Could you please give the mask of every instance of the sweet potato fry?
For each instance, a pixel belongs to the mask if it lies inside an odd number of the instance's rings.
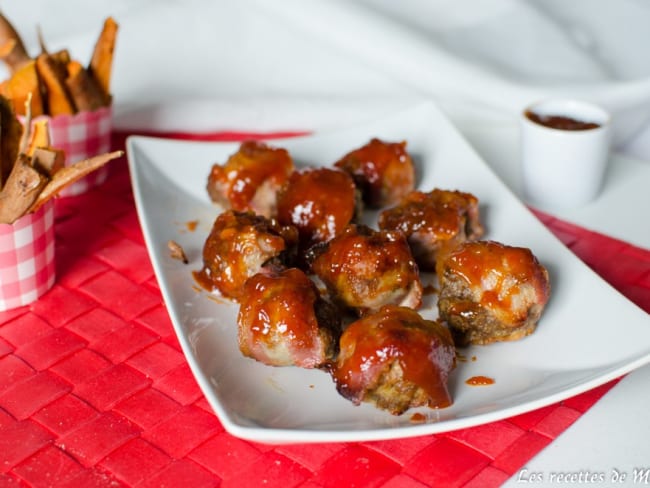
[[[60,170],[64,167],[65,159],[65,154],[63,150],[43,147],[34,148],[31,158],[31,165],[41,173],[46,175],[51,178]]]
[[[12,168],[19,154],[21,137],[23,132],[23,127],[17,119],[11,103],[5,97],[0,97],[0,188],[2,188],[12,170]]]
[[[21,122],[23,126],[23,131],[20,139],[18,153],[26,153],[30,141],[32,137],[32,113],[31,109],[32,95],[30,92],[27,97],[25,104],[24,111],[25,113]]]
[[[4,43],[0,44],[0,59],[5,60],[11,53],[16,47],[16,40],[14,39],[7,39]]]
[[[4,15],[0,12],[0,44],[6,48],[9,42],[10,48],[3,53],[2,59],[7,65],[12,72],[14,72],[23,65],[31,60],[27,52],[21,38],[13,26]]]
[[[40,25],[37,25],[37,37],[40,49],[42,54],[46,54],[49,52],[46,45],[45,41]]]
[[[65,66],[60,65],[53,57],[47,54],[41,54],[36,59],[36,65],[37,71],[47,90],[47,101],[49,114],[53,116],[65,114],[74,114],[76,110],[68,92],[65,81],[67,75]]]
[[[101,87],[98,84],[95,78],[91,77],[87,71],[79,62],[71,61],[68,65],[68,77],[66,80],[66,85],[78,111],[92,111],[104,106],[108,105],[109,101],[105,97]]]
[[[16,39],[7,39],[0,47],[0,58],[9,68],[12,73],[29,61],[29,58],[24,58],[22,53],[20,51],[21,49],[17,43]]]
[[[39,80],[34,60],[31,60],[17,70],[4,86],[4,90],[1,94],[8,98],[13,104],[15,113],[21,115],[25,115],[25,103],[29,95],[32,94],[31,106],[32,114],[35,117],[44,113],[43,99],[41,94]]]
[[[0,192],[0,223],[11,224],[27,213],[37,200],[42,191],[46,186],[48,182],[48,178],[32,166],[29,158],[25,155],[21,154],[16,161],[10,174],[5,184]]]
[[[48,119],[40,119],[35,121],[31,125],[31,133],[24,152],[29,156],[33,156],[35,151],[40,148],[49,148],[51,144]]]
[[[72,59],[68,50],[66,49],[62,49],[48,55],[60,66],[64,69]]]
[[[35,211],[42,205],[50,199],[57,195],[60,191],[108,163],[109,161],[123,156],[124,151],[114,151],[89,158],[64,167],[54,174],[52,178],[43,189],[29,211]]]
[[[55,116],[65,114],[73,114],[79,111],[91,111],[111,104],[110,83],[118,25],[112,17],[106,18],[87,67],[73,61],[67,48],[54,52],[49,51],[39,27],[37,31],[41,54],[32,60],[26,50],[22,40],[12,25],[0,12],[0,61],[4,61],[11,69],[11,77],[0,84],[0,94],[10,99],[17,114],[24,115],[23,108],[27,92],[33,94],[32,111],[34,117],[44,114]]]
[[[118,25],[112,17],[108,17],[105,21],[101,32],[94,49],[89,65],[88,70],[92,77],[96,80],[107,100],[111,97],[110,84],[113,60],[113,56],[115,45]]]

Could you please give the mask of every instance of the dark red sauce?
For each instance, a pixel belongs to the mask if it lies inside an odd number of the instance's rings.
[[[487,386],[491,385],[495,383],[494,379],[489,377],[478,375],[479,376],[474,376],[466,380],[465,383],[471,386]]]
[[[426,422],[427,418],[425,415],[419,412],[416,412],[412,414],[410,418],[411,422],[416,423],[421,423]]]
[[[543,115],[530,111],[526,111],[525,114],[528,119],[543,126],[560,130],[577,131],[595,129],[601,126],[600,124],[593,122],[577,120],[570,117],[559,115]]]

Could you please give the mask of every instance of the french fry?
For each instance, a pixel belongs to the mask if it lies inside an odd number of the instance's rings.
[[[53,116],[65,114],[74,114],[76,110],[66,86],[65,81],[67,75],[65,66],[61,66],[53,57],[48,54],[41,54],[36,59],[36,67],[38,74],[46,87],[48,110],[49,114]]]
[[[102,31],[94,48],[90,63],[89,62],[88,70],[93,78],[97,81],[104,95],[105,99],[110,99],[111,93],[110,88],[110,84],[113,60],[113,56],[118,28],[118,25],[111,16],[105,20]]]
[[[37,28],[37,37],[40,49],[42,54],[44,53],[48,53],[48,51],[40,25],[38,25]]]
[[[36,68],[36,64],[34,60],[30,60],[16,71],[12,77],[8,79],[3,92],[1,93],[13,103],[15,113],[22,115],[26,114],[24,108],[28,97],[31,93],[32,97],[31,105],[32,115],[35,117],[44,113],[43,99],[41,93],[39,80]]]
[[[27,93],[33,93],[32,110],[34,117],[44,114],[52,116],[75,113],[79,111],[92,111],[111,104],[110,82],[118,25],[111,16],[106,19],[93,50],[92,55],[87,68],[72,59],[68,50],[64,49],[50,53],[39,27],[37,31],[41,54],[32,59],[26,51],[23,42],[11,24],[0,12],[0,61],[4,61],[9,67],[12,73],[9,79],[0,83],[0,94],[12,100],[16,113],[24,116],[23,107]]]
[[[48,178],[32,166],[28,156],[21,154],[16,161],[8,178],[0,193],[0,223],[11,224],[27,213],[32,207],[37,200],[48,183]]]
[[[41,173],[46,175],[51,178],[60,170],[63,169],[65,162],[65,154],[63,150],[55,149],[44,147],[38,147],[33,150],[33,154],[31,156],[31,165]]]
[[[121,150],[103,154],[79,161],[70,166],[65,166],[65,151],[49,147],[50,140],[47,119],[31,122],[28,95],[26,123],[25,130],[17,118],[9,100],[0,96],[0,156],[3,170],[9,171],[0,190],[0,223],[11,224],[24,215],[37,210],[46,202],[57,195],[63,189],[102,167],[110,161],[124,155]]]
[[[7,39],[4,43],[0,44],[0,59],[5,60],[16,48],[17,43],[15,39]]]
[[[31,131],[29,139],[23,152],[32,158],[36,150],[42,148],[49,148],[51,144],[48,119],[35,120],[31,125]]]
[[[110,80],[118,24],[111,18],[106,19],[87,67],[72,59],[69,52],[65,49],[50,53],[39,27],[37,31],[41,53],[34,58],[30,58],[20,37],[14,28],[0,11],[0,61],[8,66],[12,76],[0,83],[0,223],[12,223],[27,213],[35,211],[61,191],[109,162],[123,155],[123,150],[100,155],[66,166],[64,151],[52,148],[48,118],[31,120],[44,114],[54,117],[61,115],[71,115],[81,111],[92,111],[111,104]]]
[[[23,54],[20,52],[21,48],[15,39],[9,39],[0,45],[0,58],[9,68],[11,72],[14,72],[30,60],[29,58],[23,58]]]
[[[32,117],[31,106],[32,94],[30,93],[27,98],[24,109],[25,114],[22,123],[23,127],[23,131],[20,138],[18,154],[25,153],[29,145],[30,140],[32,136]]]
[[[19,146],[19,153],[23,153],[31,156],[33,149],[38,146],[48,147],[50,143],[48,119],[46,118],[33,122],[32,117],[31,105],[32,97],[29,93],[25,106],[25,114],[22,121],[23,130]]]
[[[55,173],[52,178],[42,190],[34,203],[29,209],[30,213],[35,211],[46,202],[57,195],[60,191],[103,166],[112,160],[123,156],[124,152],[120,150],[95,156],[75,163],[69,166],[66,166]]]
[[[8,42],[11,48],[3,52],[4,56],[0,57],[7,65],[12,72],[14,72],[31,59],[26,50],[22,40],[13,26],[4,15],[0,12],[0,44],[6,48]]]
[[[15,113],[11,104],[6,98],[0,96],[0,188],[3,188],[6,181],[12,171],[12,168],[18,156],[20,148],[20,142],[23,131],[23,127],[16,117]]]
[[[66,49],[62,49],[50,54],[50,55],[55,61],[59,66],[65,67],[72,61],[69,51]]]
[[[68,65],[68,78],[65,80],[66,86],[76,106],[78,111],[93,111],[108,104],[105,95],[95,79],[89,75],[88,71],[77,61],[71,61]]]

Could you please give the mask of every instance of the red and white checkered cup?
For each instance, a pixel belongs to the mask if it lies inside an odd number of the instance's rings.
[[[5,311],[32,303],[49,290],[55,282],[55,244],[54,221],[54,204],[51,199],[39,208],[36,212],[25,215],[12,224],[0,224],[0,311]]]
[[[112,107],[104,107],[97,110],[81,112],[73,115],[60,115],[49,118],[49,127],[52,147],[65,151],[65,164],[70,165],[84,159],[102,154],[110,151],[111,143],[112,119]],[[108,175],[108,167],[104,166],[77,182],[67,187],[61,191],[60,196],[68,196],[79,195],[104,182]]]

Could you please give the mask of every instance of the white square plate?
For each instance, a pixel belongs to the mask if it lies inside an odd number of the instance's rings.
[[[237,305],[198,290],[191,272],[200,269],[203,243],[220,209],[209,201],[205,188],[211,164],[224,160],[238,149],[239,143],[191,142],[132,136],[127,142],[128,157],[138,213],[154,268],[178,338],[191,368],[205,396],[230,434],[267,443],[354,441],[407,437],[441,432],[478,425],[536,409],[593,388],[650,361],[650,323],[648,315],[603,281],[551,234],[497,178],[433,104],[424,103],[371,123],[317,135],[269,141],[290,151],[297,165],[330,165],[342,155],[376,137],[394,141],[405,140],[418,168],[418,188],[429,191],[435,187],[470,192],[479,198],[487,238],[510,245],[529,247],[550,272],[552,287],[551,299],[535,333],[522,341],[469,348],[461,352],[468,360],[459,362],[449,381],[454,404],[445,410],[417,409],[396,417],[368,405],[355,406],[340,396],[328,374],[320,371],[265,366],[241,355],[237,345]],[[166,244],[171,238],[183,247],[190,261],[189,266],[171,258]],[[464,381],[479,374],[496,380],[492,386],[469,386]],[[421,314],[432,319],[438,314],[431,296]],[[188,223],[196,221],[199,225],[193,231]]]

